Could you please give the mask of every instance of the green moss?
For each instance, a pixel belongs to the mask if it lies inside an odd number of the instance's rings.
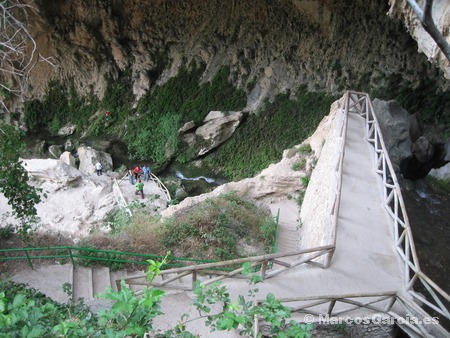
[[[41,128],[48,128],[52,133],[56,133],[62,125],[72,123],[83,129],[89,125],[89,119],[95,112],[98,109],[99,101],[96,96],[91,93],[85,96],[79,95],[75,90],[72,80],[65,85],[58,81],[49,81],[46,92],[42,100],[35,99],[24,103],[24,116],[26,125],[29,131],[33,132],[37,131]]]
[[[156,162],[163,162],[169,157],[176,154],[181,161],[190,158],[193,149],[180,149],[178,130],[182,124],[191,120],[199,124],[211,110],[238,110],[244,108],[246,101],[245,91],[237,90],[229,81],[230,70],[227,66],[221,68],[211,82],[199,84],[204,67],[192,64],[190,66],[181,68],[177,76],[172,78],[163,85],[158,87],[152,92],[143,97],[139,102],[136,110],[138,117],[130,122],[126,139],[130,149],[132,158],[144,160],[150,159]]]
[[[450,132],[450,91],[443,91],[439,89],[437,83],[431,81],[423,81],[415,88],[411,88],[411,84],[404,82],[400,74],[393,74],[385,80],[385,85],[371,93],[371,97],[386,100],[394,99],[411,114],[418,113],[417,118],[420,124],[435,124],[440,126],[445,130],[447,134]]]
[[[253,176],[270,164],[279,161],[284,150],[290,148],[306,139],[317,127],[322,118],[329,112],[329,106],[336,99],[323,93],[310,93],[303,89],[297,94],[295,99],[289,99],[289,94],[281,94],[276,97],[273,103],[266,103],[266,108],[258,116],[254,115],[249,116],[244,124],[236,130],[233,137],[212,154],[206,158],[206,162],[212,167],[221,169],[226,177],[232,180],[236,180]]]

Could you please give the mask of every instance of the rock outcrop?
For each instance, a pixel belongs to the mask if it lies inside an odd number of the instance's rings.
[[[165,82],[178,73],[180,67],[194,61],[205,68],[201,81],[210,81],[222,66],[230,67],[233,84],[247,92],[248,98],[246,110],[255,110],[268,98],[289,90],[293,92],[299,87],[339,94],[348,87],[376,87],[392,78],[401,79],[404,84],[417,84],[423,79],[439,82],[444,89],[450,86],[442,80],[442,74],[429,64],[425,56],[417,53],[417,46],[398,18],[385,15],[389,9],[388,1],[372,1],[369,6],[365,0],[300,1],[296,0],[279,2],[254,0],[238,1],[205,0],[165,1],[130,0],[113,2],[74,0],[68,2],[34,0],[39,12],[32,17],[30,29],[42,54],[58,62],[56,67],[41,63],[32,72],[29,83],[29,96],[42,97],[49,79],[74,79],[75,89],[82,93],[91,92],[102,99],[109,79],[116,80],[125,73],[129,74],[134,95],[139,98],[157,85]],[[439,20],[444,20],[444,13]]]
[[[418,46],[418,51],[425,54],[431,62],[437,65],[444,72],[444,76],[448,79],[450,79],[450,63],[437,45],[435,41],[426,31],[423,27],[417,15],[406,1],[393,0],[389,0],[391,7],[389,14],[401,17],[408,31],[417,42]],[[433,20],[438,30],[446,41],[450,44],[450,2],[446,0],[435,0],[431,10]],[[423,2],[419,2],[419,7],[423,8]]]
[[[199,151],[198,156],[201,156],[206,154],[230,138],[243,119],[244,113],[242,112],[229,112],[211,111],[205,118],[203,122],[204,124],[196,129],[195,134],[203,140],[204,147]]]
[[[442,167],[447,163],[445,159],[446,155],[445,147],[441,144],[433,144],[424,136],[420,134],[420,129],[417,121],[414,115],[411,115],[395,101],[386,101],[375,99],[373,102],[373,107],[383,136],[384,142],[395,171],[401,173],[404,179],[417,180],[427,176],[431,169],[436,169]]]
[[[209,198],[232,192],[242,198],[254,201],[258,206],[267,207],[272,203],[284,201],[288,198],[294,198],[299,190],[302,189],[301,178],[307,176],[313,165],[314,158],[320,156],[324,141],[328,137],[329,131],[334,121],[334,115],[337,105],[335,103],[332,108],[332,113],[324,118],[313,135],[302,143],[304,145],[309,144],[313,150],[306,160],[299,150],[301,145],[296,146],[283,152],[283,156],[280,162],[271,164],[259,174],[252,178],[248,178],[237,182],[232,182],[226,183],[218,187],[211,192],[197,196],[185,198],[182,202],[176,205],[170,206],[160,214],[164,217],[169,217]],[[305,159],[304,166],[298,170],[292,169],[300,162]]]
[[[77,151],[80,163],[79,166],[79,170],[84,174],[88,175],[92,175],[96,173],[95,166],[96,163],[99,162],[102,164],[104,172],[109,171],[113,169],[113,162],[110,154],[102,151],[98,151],[91,147],[85,146],[81,146],[83,147],[79,147]]]

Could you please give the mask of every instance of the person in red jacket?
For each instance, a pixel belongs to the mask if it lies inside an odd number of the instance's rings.
[[[136,182],[138,180],[142,172],[141,168],[137,165],[133,168],[133,171]]]

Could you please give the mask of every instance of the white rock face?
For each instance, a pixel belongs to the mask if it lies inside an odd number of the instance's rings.
[[[76,126],[71,124],[67,124],[59,129],[58,134],[58,135],[65,136],[72,135],[74,132],[76,128]]]
[[[429,175],[438,179],[443,180],[450,180],[450,163],[447,163],[446,165],[440,168],[431,170],[428,175]]]
[[[42,201],[36,205],[37,213],[41,221],[40,231],[48,231],[61,234],[70,238],[76,239],[87,235],[91,227],[100,221],[117,206],[116,200],[113,191],[113,178],[107,175],[97,176],[86,176],[75,168],[59,160],[47,159],[23,160],[23,165],[30,175],[30,183],[41,189],[46,196],[41,196]],[[5,197],[0,193],[0,217],[7,212],[12,211]],[[4,221],[14,224],[18,221],[8,216]]]
[[[208,145],[200,150],[198,156],[202,156],[210,151],[230,138],[240,123],[243,117],[243,112],[232,112],[226,113],[219,111],[211,111],[204,119],[204,124],[196,129],[195,134],[205,140]]]
[[[110,154],[102,151],[98,151],[90,147],[86,146],[78,147],[78,154],[80,162],[79,169],[83,174],[87,175],[91,175],[96,174],[95,165],[98,161],[102,164],[103,168],[103,173],[113,169],[113,162]]]
[[[32,177],[47,181],[62,184],[66,184],[69,182],[74,181],[81,178],[82,174],[80,171],[64,162],[59,160],[53,159],[28,159],[23,161],[23,166]]]
[[[47,159],[32,159],[30,160],[23,160],[23,164],[30,176],[30,184],[38,188],[42,189],[41,202],[36,205],[37,212],[40,222],[38,231],[58,233],[75,241],[87,235],[94,226],[99,229],[108,230],[97,226],[101,225],[106,215],[123,205],[123,199],[128,203],[139,201],[151,207],[156,211],[166,208],[167,202],[157,185],[153,182],[146,182],[144,188],[146,199],[142,201],[140,196],[136,196],[134,185],[130,185],[127,179],[122,180],[113,173],[109,172],[101,176],[93,175],[85,175],[77,169],[59,160]],[[0,227],[9,223],[18,224],[17,220],[11,216],[12,210],[6,198],[0,192]],[[113,183],[116,177],[118,184]]]
[[[61,161],[75,168],[76,168],[76,162],[74,157],[69,151],[65,151],[60,157],[60,161]]]

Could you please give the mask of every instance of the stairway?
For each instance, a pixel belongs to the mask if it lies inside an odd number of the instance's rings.
[[[144,273],[139,271],[129,272],[126,270],[110,271],[109,267],[89,267],[73,266],[69,264],[57,265],[43,266],[34,270],[29,269],[15,275],[12,278],[15,282],[27,284],[59,302],[68,302],[69,296],[62,291],[64,284],[69,283],[72,285],[72,295],[73,299],[77,300],[81,298],[86,302],[95,299],[95,296],[106,291],[107,287],[111,287],[113,290],[117,291],[116,281],[132,276]],[[144,286],[133,286],[132,289],[137,291],[144,288]]]

